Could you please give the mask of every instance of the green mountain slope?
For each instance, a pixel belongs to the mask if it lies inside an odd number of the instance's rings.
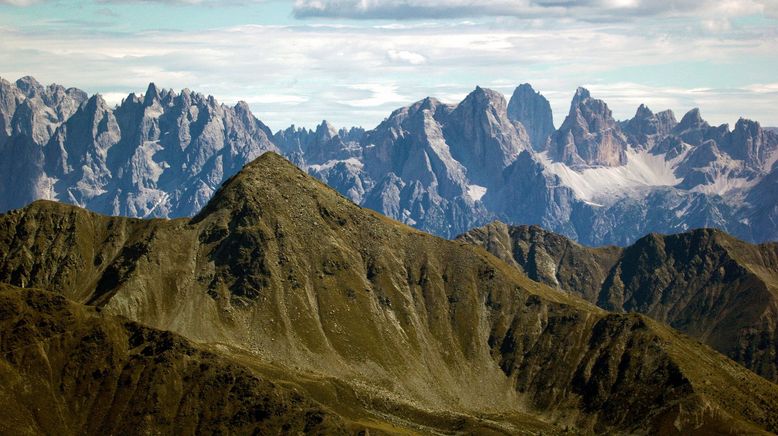
[[[581,299],[530,280],[524,274],[481,249],[429,236],[355,205],[277,156],[268,152],[227,182],[202,212],[191,220],[139,220],[105,217],[55,203],[40,202],[0,217],[0,282],[60,290],[66,297],[159,329],[169,330],[228,354],[241,365],[301,387],[312,398],[352,421],[367,419],[426,432],[554,432],[566,427],[599,432],[749,432],[778,430],[778,387],[709,349],[643,316],[610,314]]]
[[[151,329],[125,319],[102,315],[90,308],[70,302],[59,294],[0,285],[0,403],[0,434],[81,434],[234,433],[267,432],[348,433],[342,419],[296,392],[255,376],[249,371],[172,333]]]
[[[535,226],[510,226],[497,222],[461,235],[459,240],[479,245],[523,271],[532,279],[580,296],[610,311],[644,313],[702,341],[770,380],[778,379],[778,243],[769,243],[757,245],[746,243],[717,230],[703,229],[675,235],[648,235],[625,249],[615,247],[589,248]]]

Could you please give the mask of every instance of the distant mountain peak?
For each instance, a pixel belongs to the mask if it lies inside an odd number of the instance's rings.
[[[530,84],[525,83],[518,86],[514,91],[508,104],[507,109],[508,117],[512,120],[521,123],[527,133],[534,149],[538,151],[545,150],[548,137],[552,134],[555,129],[553,122],[553,114],[548,100],[541,94],[535,91]]]
[[[496,91],[478,86],[474,90],[466,96],[464,100],[459,104],[482,104],[487,103],[493,106],[500,107],[505,107],[507,104],[503,95]]]
[[[43,85],[40,84],[34,77],[30,76],[25,76],[18,79],[15,83],[17,88],[28,96],[37,92],[44,89]]]
[[[678,125],[678,129],[682,131],[692,129],[709,126],[708,124],[702,117],[699,108],[693,108],[686,113],[682,118]]]
[[[635,117],[639,117],[646,118],[652,117],[654,114],[648,106],[644,104],[640,104],[640,105],[637,110],[636,113]]]
[[[592,98],[589,91],[579,86],[571,102],[570,111],[564,122],[552,137],[552,156],[557,160],[576,167],[583,168],[590,166],[618,166],[626,164],[626,157],[627,139],[604,101]]]
[[[150,82],[148,86],[146,91],[144,95],[144,105],[148,106],[152,105],[154,101],[160,101],[160,93],[157,87],[154,82]]]
[[[579,104],[582,101],[591,98],[591,95],[589,90],[583,87],[578,87],[575,92],[573,101],[575,105]]]

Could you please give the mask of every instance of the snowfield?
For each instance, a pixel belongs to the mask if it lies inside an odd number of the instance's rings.
[[[642,188],[664,186],[674,186],[683,181],[674,174],[674,168],[684,155],[680,155],[672,160],[667,161],[664,154],[654,155],[647,151],[627,150],[628,164],[618,167],[608,167],[590,168],[579,172],[572,169],[562,162],[553,162],[548,156],[547,152],[537,154],[536,158],[543,164],[547,172],[559,177],[564,185],[570,187],[579,199],[592,203],[599,204],[605,200],[642,191]]]

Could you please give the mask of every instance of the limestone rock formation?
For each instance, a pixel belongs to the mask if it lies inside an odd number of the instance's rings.
[[[514,91],[508,104],[507,110],[508,116],[511,120],[521,123],[527,133],[534,150],[541,151],[546,149],[548,139],[555,130],[553,122],[553,116],[549,101],[542,95],[534,90],[530,84],[526,83],[518,86]]]

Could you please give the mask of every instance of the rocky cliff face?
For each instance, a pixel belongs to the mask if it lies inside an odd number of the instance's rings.
[[[715,230],[701,230],[675,235],[663,236],[651,233],[625,249],[613,247],[587,248],[559,235],[534,227],[516,226],[494,223],[466,234],[459,239],[481,246],[524,271],[530,278],[580,296],[610,311],[644,313],[704,342],[771,381],[778,381],[778,335],[778,244],[751,245]]]
[[[270,131],[250,113],[245,102],[230,108],[219,104],[214,99],[184,89],[180,94],[151,85],[143,96],[130,95],[117,108],[110,108],[98,94],[81,103],[82,92],[73,90],[62,93],[61,87],[51,86],[47,92],[55,96],[47,100],[37,97],[43,90],[24,98],[15,110],[13,119],[23,119],[26,107],[32,107],[30,129],[18,128],[0,146],[0,157],[6,166],[6,185],[24,188],[0,199],[1,209],[20,207],[37,198],[57,199],[105,213],[132,216],[189,216],[201,208],[225,178],[233,174],[246,163],[263,152],[277,149],[268,138]],[[58,111],[63,115],[54,122],[48,116]]]
[[[529,280],[523,274],[480,249],[426,235],[353,204],[273,153],[265,154],[229,180],[201,212],[191,219],[149,220],[103,217],[72,206],[43,201],[0,217],[0,282],[59,290],[67,298],[99,308],[104,316],[120,315],[158,329],[169,329],[249,368],[278,368],[274,376],[290,382],[345,418],[401,423],[421,431],[557,432],[565,425],[579,431],[639,433],[678,431],[760,432],[778,430],[778,388],[710,350],[643,316],[609,314],[577,298]],[[285,419],[294,424],[308,421],[293,412]],[[120,329],[115,343],[127,342]]]
[[[670,134],[677,124],[675,116],[673,112],[669,110],[663,111],[655,114],[645,105],[640,105],[634,117],[623,124],[623,130],[628,137],[628,141],[634,145],[638,145],[645,149],[651,150],[656,144],[664,139]]]
[[[626,164],[627,139],[616,121],[607,105],[601,100],[592,98],[588,90],[579,87],[572,101],[569,113],[562,125],[552,136],[549,149],[553,158],[575,168],[583,168],[589,166],[620,166]]]
[[[527,133],[534,150],[541,151],[546,149],[548,139],[555,130],[553,122],[553,116],[550,104],[546,98],[534,90],[530,84],[525,83],[518,86],[515,90],[508,104],[507,111],[508,117],[512,120],[521,123]]]

